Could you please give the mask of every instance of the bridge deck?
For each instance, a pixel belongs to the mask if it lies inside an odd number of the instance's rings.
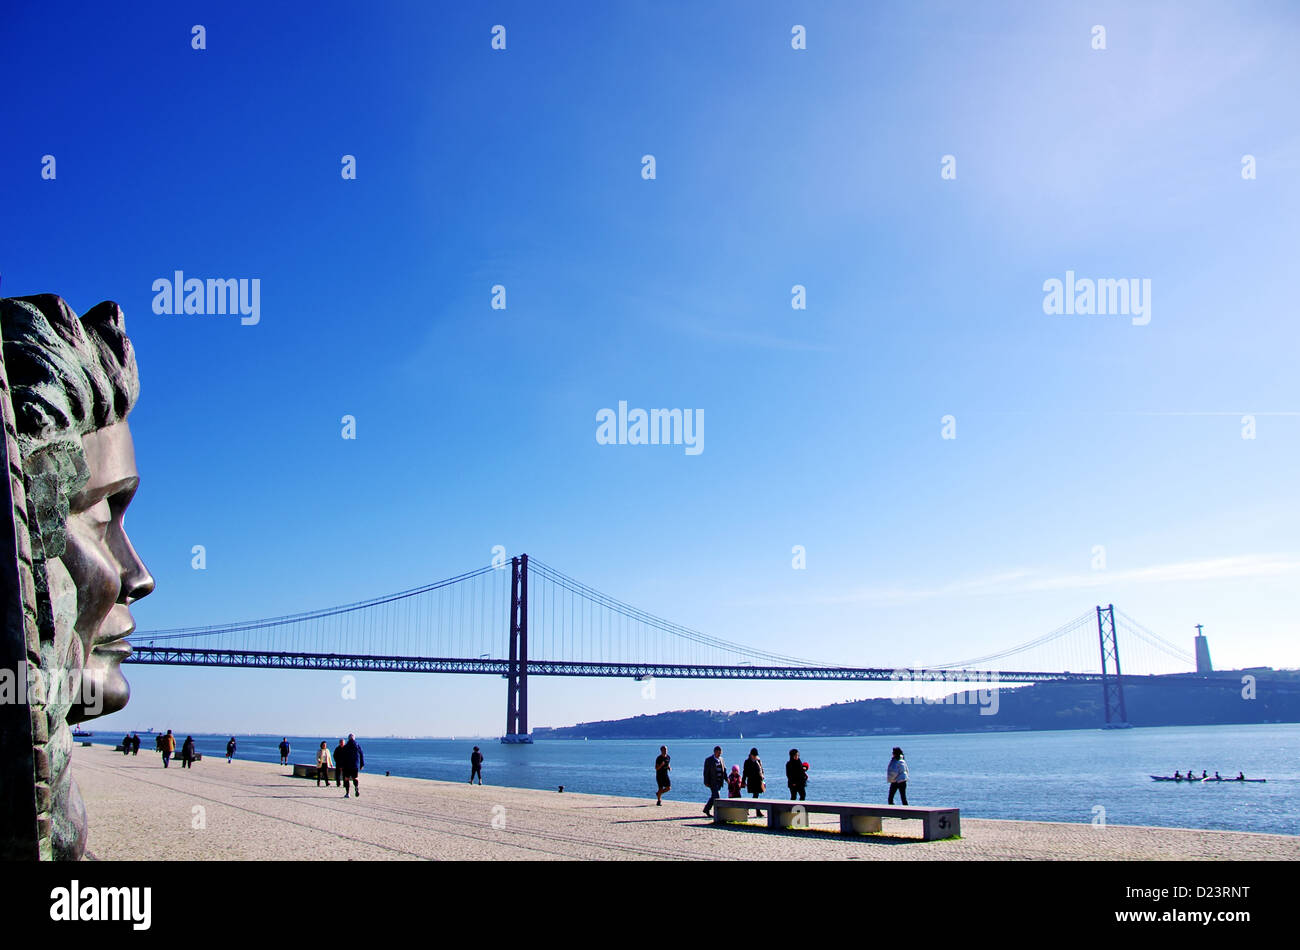
[[[910,685],[918,683],[966,683],[987,688],[1006,683],[1066,682],[1100,683],[1102,674],[1061,671],[1013,671],[957,670],[911,671],[908,678],[900,678],[900,671],[892,668],[657,664],[541,660],[529,659],[527,665],[528,675],[577,676],[617,678],[776,679],[901,682]],[[500,659],[228,650],[190,647],[161,647],[133,643],[133,653],[126,662],[149,665],[178,665],[282,669],[481,674],[508,676],[511,661]],[[1164,683],[1176,682],[1187,685],[1220,685],[1234,681],[1231,675],[1188,675],[1158,677]],[[1156,676],[1124,674],[1121,678],[1127,682],[1153,680]],[[921,678],[920,673],[933,673],[933,678]]]

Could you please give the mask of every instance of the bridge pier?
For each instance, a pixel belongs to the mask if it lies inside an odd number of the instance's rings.
[[[506,730],[501,739],[502,743],[530,743],[528,724],[527,682],[528,670],[528,554],[512,558],[512,579],[510,616]]]
[[[1113,604],[1104,609],[1100,606],[1096,606],[1101,656],[1101,679],[1105,720],[1107,725],[1127,723],[1126,711],[1123,694],[1123,686],[1114,616]],[[1113,660],[1114,674],[1108,675],[1107,664],[1108,657]]]

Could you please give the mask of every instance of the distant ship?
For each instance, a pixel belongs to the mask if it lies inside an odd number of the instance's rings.
[[[75,738],[87,738],[91,737],[95,734],[89,731],[85,731],[80,729],[74,729],[71,735]]]

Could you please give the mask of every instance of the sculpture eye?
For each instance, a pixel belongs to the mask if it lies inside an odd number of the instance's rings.
[[[98,502],[81,513],[82,519],[94,529],[97,536],[102,539],[106,535],[107,528],[113,517],[112,509],[106,499]]]

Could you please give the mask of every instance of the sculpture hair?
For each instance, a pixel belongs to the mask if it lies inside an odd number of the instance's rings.
[[[35,516],[33,546],[47,557],[62,555],[70,498],[84,486],[89,474],[80,437],[126,419],[139,394],[138,368],[119,305],[110,301],[101,302],[79,318],[63,299],[52,293],[32,296],[0,299],[0,331],[16,430],[28,484],[28,501]]]
[[[100,429],[125,419],[139,394],[138,369],[119,305],[110,301],[101,302],[80,318],[58,295],[45,294],[28,297],[0,299],[0,329],[13,402],[17,433],[25,450]]]

